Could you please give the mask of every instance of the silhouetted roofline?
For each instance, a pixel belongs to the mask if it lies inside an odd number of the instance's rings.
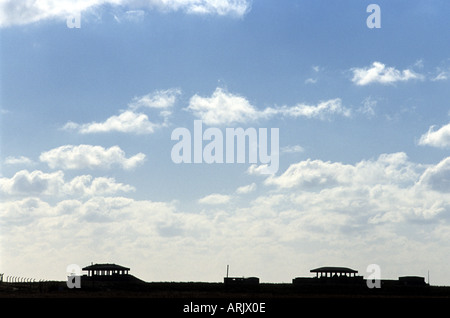
[[[359,271],[344,267],[322,267],[318,268],[310,270],[310,272],[315,273],[356,273]]]
[[[129,268],[115,264],[111,264],[107,263],[105,264],[95,264],[84,267],[82,270],[88,270],[86,271],[95,270],[124,270],[128,271],[131,269]]]

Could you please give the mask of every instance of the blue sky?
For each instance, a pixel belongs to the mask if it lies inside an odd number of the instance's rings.
[[[381,28],[366,27],[368,1],[208,1],[85,1],[0,2],[1,132],[1,272],[47,279],[64,279],[66,265],[113,262],[130,267],[135,275],[149,281],[220,281],[228,263],[236,275],[259,276],[263,282],[288,282],[295,276],[309,275],[310,268],[327,265],[346,266],[358,269],[363,276],[368,264],[380,264],[383,278],[431,273],[432,283],[448,284],[450,191],[450,90],[449,3],[442,1],[376,1],[381,10]],[[203,120],[204,128],[279,128],[280,166],[274,175],[260,175],[256,164],[174,164],[170,155],[175,142],[170,137],[174,128],[185,127],[193,132],[194,120]],[[69,28],[65,20],[79,11],[80,28]]]

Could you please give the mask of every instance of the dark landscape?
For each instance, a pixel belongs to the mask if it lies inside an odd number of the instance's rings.
[[[381,280],[381,288],[368,288],[365,283],[356,285],[350,284],[340,284],[326,283],[320,284],[262,283],[255,285],[229,285],[218,282],[144,282],[131,275],[126,275],[120,279],[112,280],[99,279],[93,280],[85,278],[81,280],[81,288],[68,288],[66,282],[60,281],[5,283],[0,283],[0,298],[163,298],[167,299],[176,298],[188,299],[205,298],[255,299],[282,298],[415,298],[437,298],[450,299],[450,286],[410,286],[398,285],[393,281]]]
[[[383,312],[384,308],[404,314],[426,309],[434,312],[442,306],[447,307],[450,300],[450,286],[431,286],[427,284],[405,284],[399,280],[381,280],[380,288],[368,288],[365,280],[358,278],[354,280],[346,278],[295,278],[292,283],[259,283],[259,278],[224,278],[224,282],[145,282],[129,274],[104,276],[81,276],[80,288],[69,288],[66,281],[17,282],[0,282],[0,297],[7,305],[34,313],[42,311],[56,313],[60,313],[62,308],[71,312],[84,314],[88,307],[90,312],[96,312],[100,314],[115,314],[117,310],[125,309],[135,312],[157,312],[159,317],[163,313],[174,316],[190,314],[229,316],[238,314],[289,317],[298,310],[314,309],[323,314],[328,313],[345,312],[351,315],[361,312],[355,308],[367,308],[372,311]],[[211,312],[211,306],[215,306],[216,312]]]

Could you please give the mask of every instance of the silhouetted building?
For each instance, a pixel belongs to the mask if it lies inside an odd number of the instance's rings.
[[[328,277],[356,277],[356,273],[359,271],[344,267],[321,267],[314,269],[310,270],[310,272],[315,273],[317,278]]]
[[[224,284],[227,285],[235,285],[233,286],[240,285],[245,285],[247,286],[252,285],[254,286],[259,284],[259,278],[257,277],[224,277]]]
[[[314,277],[297,277],[292,280],[294,285],[315,285],[319,284],[334,285],[360,285],[364,284],[363,276],[357,276],[358,271],[350,268],[344,267],[321,267],[314,269],[310,270],[311,273],[315,273],[317,275]]]
[[[404,277],[399,277],[399,279],[398,280],[401,285],[408,286],[424,286],[426,285],[424,277],[414,276],[402,276]]]
[[[293,284],[300,287],[305,286],[325,286],[327,287],[336,286],[340,288],[346,288],[368,287],[367,283],[368,281],[362,276],[357,275],[358,271],[347,267],[321,267],[310,270],[311,273],[315,273],[315,277],[297,277],[292,280]],[[381,288],[397,288],[399,287],[404,288],[423,288],[420,286],[430,286],[425,281],[424,277],[414,276],[404,276],[397,279],[399,280],[381,279],[379,277]],[[411,287],[405,287],[407,286],[413,286]]]
[[[99,276],[103,276],[124,275],[128,275],[130,268],[114,264],[108,264],[110,263],[105,264],[92,264],[81,269],[88,272],[88,277]]]

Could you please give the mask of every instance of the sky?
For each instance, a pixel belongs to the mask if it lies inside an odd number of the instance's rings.
[[[8,275],[50,280],[65,280],[69,264],[114,263],[132,268],[130,273],[146,281],[222,281],[228,264],[231,276],[258,276],[262,282],[291,282],[294,277],[311,275],[309,270],[321,266],[343,266],[353,268],[367,278],[369,264],[379,264],[382,278],[393,279],[408,275],[423,276],[434,285],[450,285],[450,40],[449,1],[400,1],[136,0],[22,1],[0,0],[0,272]],[[259,142],[266,127],[268,147],[279,161],[278,168],[268,172],[259,152],[256,162],[249,159],[253,143],[245,143],[245,162],[226,162],[227,130],[256,131]],[[173,136],[178,127],[192,135],[182,140],[191,162],[176,162],[171,154],[182,141]],[[208,144],[223,152],[223,161],[205,162],[201,154]],[[201,123],[200,143],[195,137],[195,123]],[[194,163],[195,150],[200,149],[201,162]],[[213,132],[214,138],[205,138],[204,131]],[[377,10],[368,10],[369,4],[377,4]]]

